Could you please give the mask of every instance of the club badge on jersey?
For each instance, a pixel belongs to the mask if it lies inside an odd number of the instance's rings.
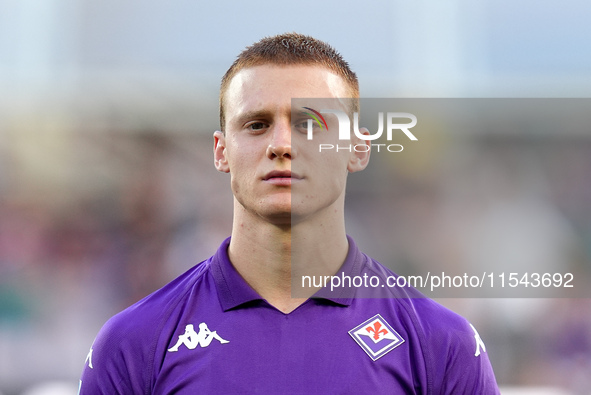
[[[379,313],[375,315],[348,332],[357,343],[368,355],[374,362],[405,342],[405,341],[387,322]]]

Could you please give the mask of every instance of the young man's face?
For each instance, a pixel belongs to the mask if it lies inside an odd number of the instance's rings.
[[[214,134],[215,143],[214,150],[216,169],[231,173],[231,184],[235,199],[248,211],[271,222],[282,224],[289,224],[328,209],[344,197],[347,172],[361,170],[367,162],[363,154],[342,151],[338,153],[326,152],[319,153],[318,144],[322,142],[337,144],[336,119],[332,120],[328,116],[329,129],[335,132],[314,136],[314,141],[307,140],[305,119],[292,112],[291,98],[341,98],[350,96],[348,87],[343,79],[323,67],[298,65],[289,66],[262,65],[241,70],[234,77],[228,86],[225,97],[225,136],[220,131]]]

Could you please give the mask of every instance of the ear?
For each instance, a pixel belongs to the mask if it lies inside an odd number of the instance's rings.
[[[360,171],[366,168],[369,162],[371,151],[371,145],[369,141],[360,139],[356,136],[352,136],[352,144],[359,148],[351,152],[347,169],[351,173]],[[360,128],[360,133],[364,135],[368,135],[370,134],[367,128]],[[366,148],[362,147],[364,144]]]
[[[213,135],[214,139],[214,145],[213,149],[214,157],[214,164],[216,169],[221,172],[228,173],[230,171],[226,154],[226,142],[225,135],[220,131],[215,131]]]

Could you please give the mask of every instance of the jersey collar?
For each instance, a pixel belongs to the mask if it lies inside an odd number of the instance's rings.
[[[251,288],[236,270],[230,261],[227,250],[231,239],[229,236],[222,243],[213,257],[211,265],[213,275],[222,309],[226,311],[245,304],[249,302],[263,299],[255,290]],[[359,251],[355,243],[351,237],[347,236],[349,244],[349,250],[345,261],[336,275],[340,276],[344,274],[352,277],[360,274],[368,258]],[[345,306],[349,306],[355,296],[355,288],[339,288],[332,291],[328,288],[323,288],[311,297],[314,299],[322,299],[330,301],[338,305]]]

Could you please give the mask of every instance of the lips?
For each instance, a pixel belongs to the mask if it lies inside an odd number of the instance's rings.
[[[298,175],[288,170],[284,171],[275,170],[277,171],[272,171],[266,174],[263,178],[263,182],[282,188],[287,187],[291,187],[295,183],[299,182],[302,178]]]
[[[280,171],[276,170],[274,171],[269,172],[271,173],[266,174],[263,180],[268,181],[274,179],[300,179],[301,177],[295,173],[293,173],[290,171]]]

